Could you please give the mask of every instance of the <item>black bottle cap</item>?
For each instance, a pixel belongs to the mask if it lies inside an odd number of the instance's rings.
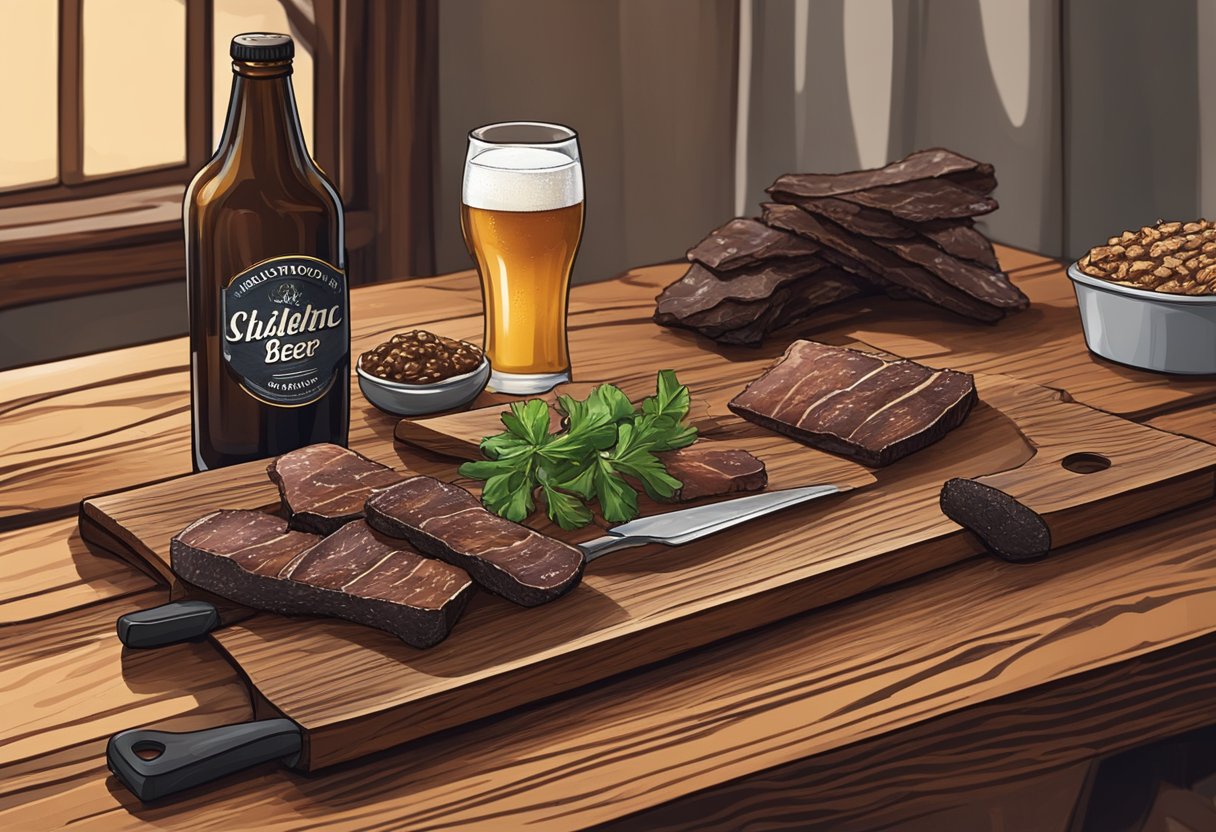
[[[271,33],[244,33],[234,37],[231,43],[230,56],[237,61],[266,62],[289,60],[294,57],[294,43],[289,35]]]

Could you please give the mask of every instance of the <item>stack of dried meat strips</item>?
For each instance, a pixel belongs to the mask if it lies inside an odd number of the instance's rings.
[[[691,329],[722,343],[759,344],[768,333],[804,318],[820,307],[857,295],[878,293],[924,301],[976,320],[991,322],[1028,305],[1028,300],[1001,272],[990,242],[974,226],[973,218],[996,210],[997,204],[990,194],[997,184],[992,167],[944,149],[921,150],[883,168],[839,174],[790,174],[778,178],[768,190],[774,201],[763,205],[762,220],[737,218],[714,230],[688,253],[691,269],[659,296],[654,319],[660,324]]]

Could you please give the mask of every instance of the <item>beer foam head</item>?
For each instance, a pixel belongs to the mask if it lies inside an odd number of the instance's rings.
[[[462,195],[464,204],[474,208],[502,211],[525,212],[552,210],[578,204],[584,199],[581,163],[556,150],[525,146],[504,146],[487,149],[468,161],[466,165]]]

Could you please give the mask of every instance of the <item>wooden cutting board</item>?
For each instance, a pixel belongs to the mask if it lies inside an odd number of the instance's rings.
[[[259,717],[286,716],[300,725],[306,741],[298,766],[312,771],[559,693],[815,607],[957,562],[983,550],[977,540],[944,517],[936,504],[942,482],[952,476],[979,477],[1018,496],[1048,518],[1057,546],[1212,497],[1216,488],[1216,447],[1138,425],[1070,401],[1062,392],[999,376],[978,377],[981,401],[964,425],[937,444],[873,475],[846,461],[773,435],[724,413],[725,396],[714,394],[706,400],[710,438],[753,449],[769,465],[774,487],[827,482],[873,485],[781,513],[681,548],[647,547],[618,552],[592,564],[579,588],[555,603],[525,611],[487,593],[478,594],[448,640],[429,651],[416,650],[379,631],[335,620],[252,615],[211,636],[250,680]],[[86,501],[81,509],[84,537],[144,563],[150,571],[169,578],[169,537],[201,514],[217,508],[274,508],[278,493],[265,477],[265,463],[251,463]],[[360,450],[402,468],[455,478],[455,462],[388,441]],[[402,436],[424,428],[428,447],[441,434],[458,450],[497,413],[476,413],[402,426]],[[729,365],[722,368],[719,389],[739,390],[754,371]],[[1111,462],[1106,469],[1061,464],[1079,454],[1099,454]],[[573,537],[577,540],[600,534],[596,528]]]

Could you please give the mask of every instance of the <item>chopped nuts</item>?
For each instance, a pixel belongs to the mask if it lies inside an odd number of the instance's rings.
[[[389,381],[412,384],[428,384],[470,372],[482,363],[484,355],[481,349],[470,343],[441,336],[422,330],[412,330],[405,333],[394,335],[390,340],[363,354],[359,360],[359,366],[366,372]]]
[[[1146,226],[1136,231],[1127,231],[1108,239],[1106,245],[1094,247],[1078,261],[1078,268],[1087,275],[1157,292],[1195,295],[1202,294],[1216,294],[1216,223],[1202,219],[1194,222],[1165,222],[1159,219],[1155,226]]]

